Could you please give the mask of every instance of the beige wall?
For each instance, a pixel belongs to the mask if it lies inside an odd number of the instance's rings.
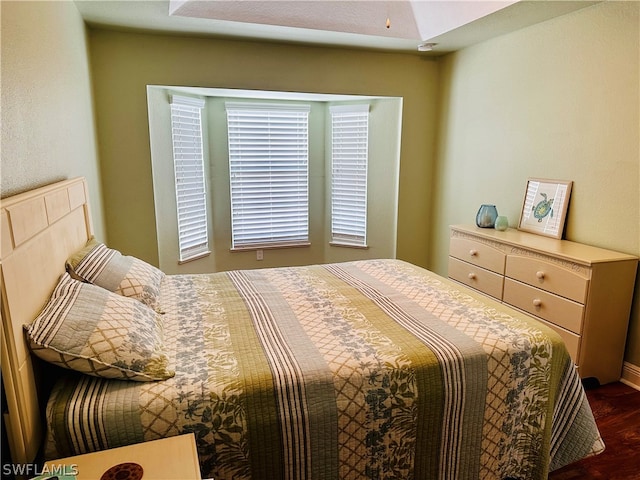
[[[79,176],[87,177],[91,192],[92,217],[96,236],[103,239],[102,206],[97,157],[86,37],[84,24],[73,2],[21,2],[1,1],[1,76],[2,80],[1,115],[1,193],[4,197],[59,180]]]
[[[401,148],[397,256],[426,266],[429,217],[429,196],[423,185],[430,185],[434,151],[437,87],[437,62],[414,55],[383,53],[186,37],[119,32],[97,29],[89,31],[105,204],[109,206],[105,216],[111,246],[156,264],[158,257],[147,113],[146,86],[151,85],[191,86],[403,97],[403,138]]]
[[[542,177],[574,181],[565,233],[566,239],[640,255],[640,69],[639,2],[605,2],[486,42],[445,57],[441,63],[441,114],[434,205],[434,228],[431,240],[431,268],[442,275],[447,272],[448,224],[473,223],[479,204],[495,203],[500,213],[508,216],[511,225],[518,222],[527,177]],[[637,285],[626,357],[633,364],[640,365],[640,285]]]

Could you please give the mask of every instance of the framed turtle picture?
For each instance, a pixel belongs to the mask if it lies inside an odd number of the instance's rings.
[[[521,230],[560,239],[563,235],[566,217],[572,185],[572,181],[568,181],[532,178],[528,178],[518,229]]]

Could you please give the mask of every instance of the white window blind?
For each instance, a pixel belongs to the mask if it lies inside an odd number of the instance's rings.
[[[174,162],[180,262],[198,257],[209,252],[208,235],[205,180],[202,135],[201,111],[204,106],[204,100],[174,95],[171,98],[171,112],[173,151]]]
[[[367,214],[367,177],[369,105],[349,105],[347,106],[334,106],[330,108],[332,123],[332,156],[331,199],[331,239],[332,243],[355,246],[366,246]]]
[[[309,105],[300,106],[264,104],[226,103],[228,127],[232,227],[232,249],[252,248],[306,244],[309,240],[308,227],[308,123]]]

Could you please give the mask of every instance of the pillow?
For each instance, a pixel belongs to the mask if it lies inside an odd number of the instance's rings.
[[[174,372],[167,369],[168,359],[162,351],[162,316],[140,302],[108,291],[100,287],[75,280],[66,272],[60,279],[48,303],[32,324],[26,327],[32,351],[42,359],[65,368],[100,377],[144,381],[164,380],[173,376]]]
[[[134,298],[144,303],[155,310],[159,309],[160,286],[165,274],[157,268],[139,259],[129,256],[124,256],[118,251],[107,247],[92,237],[83,248],[70,257],[67,261],[67,270],[73,278],[97,285],[124,296]]]

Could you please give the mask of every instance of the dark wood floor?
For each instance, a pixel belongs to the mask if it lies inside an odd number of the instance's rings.
[[[606,447],[605,451],[599,455],[585,459],[551,473],[548,480],[590,480],[594,479],[613,480],[640,480],[640,392],[621,383],[613,383],[587,390],[587,395],[602,437]]]

